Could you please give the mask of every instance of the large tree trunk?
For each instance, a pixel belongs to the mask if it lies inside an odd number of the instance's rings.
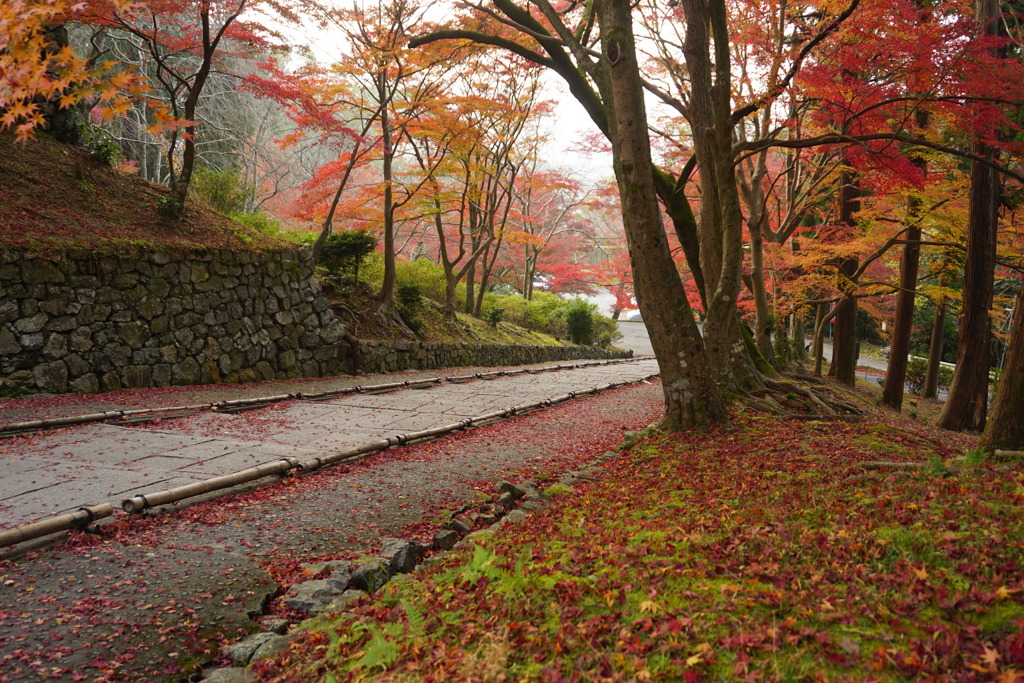
[[[700,263],[707,290],[707,312],[704,329],[706,350],[718,383],[737,393],[763,388],[763,379],[745,342],[738,323],[736,303],[740,291],[743,253],[742,244],[742,215],[733,154],[733,124],[731,114],[731,60],[725,3],[709,3],[702,0],[683,0],[682,5],[686,14],[685,60],[691,79],[690,120],[698,166],[701,170],[702,199],[700,213]]]
[[[1024,282],[1017,296],[1005,363],[993,402],[992,410],[979,444],[983,448],[990,452],[996,449],[1015,450],[1024,450]]]
[[[890,346],[890,352],[881,402],[897,411],[901,411],[913,322],[914,300],[916,293],[920,248],[921,229],[915,225],[908,230],[901,260],[899,291],[897,297],[893,334]],[[911,220],[916,220],[912,212]]]
[[[951,387],[938,421],[938,426],[957,431],[980,431],[985,425],[987,409],[991,332],[990,313],[993,291],[999,194],[999,182],[996,170],[975,161],[972,166],[967,243],[959,342],[957,349],[957,364]],[[978,154],[994,158],[991,148],[979,142],[976,148]]]
[[[719,388],[713,381],[702,341],[677,270],[670,253],[657,202],[651,158],[643,91],[635,52],[629,0],[597,0],[596,6],[601,28],[602,56],[607,76],[606,90],[610,116],[609,137],[612,145],[614,167],[621,203],[623,219],[635,280],[636,297],[642,314],[651,331],[651,339],[661,372],[665,399],[665,414],[661,426],[676,429],[724,420],[728,413]]]
[[[80,137],[80,126],[83,119],[76,107],[61,107],[60,102],[62,93],[58,91],[48,99],[39,103],[44,122],[42,128],[60,141],[71,144],[78,144]],[[46,25],[43,36],[44,44],[43,50],[45,58],[57,54],[69,46],[69,36],[66,23]],[[48,71],[46,75],[49,78],[57,78],[58,74]]]
[[[998,173],[991,166],[972,161],[967,243],[959,342],[957,349],[957,365],[949,392],[938,421],[938,426],[957,431],[981,431],[985,425],[987,408],[991,327],[989,314],[992,303],[1000,190]],[[999,29],[999,0],[975,0],[976,16],[986,35],[995,36]],[[974,154],[993,162],[996,156],[994,148],[982,141],[979,135],[974,141]]]

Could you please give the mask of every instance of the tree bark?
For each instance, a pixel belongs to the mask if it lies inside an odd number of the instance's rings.
[[[972,163],[967,242],[959,342],[957,347],[956,368],[951,386],[938,421],[938,426],[955,431],[980,431],[984,428],[987,411],[991,329],[990,314],[993,292],[999,195],[999,182],[996,170],[977,162]],[[977,153],[993,159],[995,154],[989,146],[979,142],[976,146]]]
[[[899,290],[897,296],[893,331],[882,399],[882,403],[900,412],[904,394],[908,357],[913,325],[914,301],[916,294],[920,255],[921,230],[919,224],[921,200],[913,196],[907,202],[907,219],[911,224],[905,237],[906,241],[901,258]],[[915,111],[915,122],[922,135],[929,123],[929,113],[923,109]],[[914,157],[912,162],[924,175],[927,170],[927,163],[922,156]]]
[[[935,311],[931,331],[928,361],[922,394],[923,398],[933,399],[937,397],[938,380],[945,343],[945,328],[946,310],[943,300],[938,300],[935,305]]]
[[[906,236],[907,243],[904,247],[901,259],[899,291],[897,295],[893,333],[882,397],[882,403],[897,411],[901,410],[904,390],[913,322],[914,301],[916,293],[920,250],[921,229],[916,225],[908,229]],[[912,211],[911,219],[916,220]]]
[[[1005,363],[994,399],[991,413],[978,446],[989,452],[999,449],[1008,450],[1024,450],[1024,282],[1017,296]]]
[[[396,280],[394,225],[393,166],[394,153],[388,106],[382,106],[380,114],[383,150],[382,155],[382,173],[384,185],[383,208],[383,237],[384,275],[381,290],[377,297],[382,312],[389,314],[394,313],[394,291]],[[382,103],[391,102],[387,90],[386,72],[382,70],[377,77],[378,101]]]
[[[751,289],[755,304],[754,340],[758,349],[767,362],[775,368],[777,364],[772,343],[772,325],[764,274],[762,221],[768,218],[762,213],[756,220],[748,224],[748,231],[750,236],[751,256],[751,271],[750,275]],[[785,335],[784,330],[780,330],[777,334]]]
[[[823,303],[819,303],[816,307],[816,311],[814,327],[814,335],[812,341],[813,346],[812,351],[815,362],[814,375],[818,377],[822,376],[823,358],[823,347],[824,331],[822,328],[824,324],[824,320],[828,313],[827,304]]]
[[[858,309],[857,299],[853,297],[857,285],[852,279],[858,268],[858,259],[854,257],[842,259],[838,265],[837,282],[838,289],[847,296],[837,304],[837,311],[834,318],[833,355],[829,375],[850,386],[854,386],[856,377],[857,345],[856,324]],[[856,173],[849,171],[842,171],[840,179],[840,221],[851,228],[856,225],[855,213],[860,209],[860,188]]]
[[[602,69],[607,75],[605,94],[610,116],[609,132],[625,230],[635,279],[636,298],[646,324],[650,327],[652,344],[661,370],[665,402],[665,415],[661,423],[665,428],[678,429],[726,419],[728,412],[718,386],[713,382],[702,338],[695,322],[679,275],[670,253],[659,210],[652,165],[643,90],[634,45],[629,0],[597,0],[596,7],[601,27]]]
[[[990,314],[993,292],[1000,186],[998,174],[991,166],[972,161],[971,180],[962,308],[960,319],[960,333],[957,351],[957,365],[949,392],[938,421],[938,426],[957,431],[979,431],[984,428],[987,410],[991,327]],[[999,32],[999,0],[975,0],[976,19],[986,35],[993,36]],[[979,137],[975,137],[973,149],[976,156],[994,162],[997,152]]]
[[[725,3],[700,0],[683,0],[681,4],[686,14],[686,33],[683,50],[691,81],[690,123],[694,142],[694,150],[701,173],[702,197],[699,222],[700,264],[707,290],[707,300],[704,336],[709,361],[716,374],[716,383],[739,393],[763,388],[763,379],[746,344],[739,326],[736,305],[742,281],[742,218],[733,151],[733,124],[731,106],[731,60]]]

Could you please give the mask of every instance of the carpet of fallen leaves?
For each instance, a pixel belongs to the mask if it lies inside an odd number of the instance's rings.
[[[0,223],[0,246],[41,251],[67,248],[90,249],[105,252],[124,252],[140,246],[174,249],[227,249],[240,250],[282,246],[279,242],[234,222],[203,204],[190,202],[184,224],[162,217],[157,210],[157,200],[170,191],[132,174],[119,172],[98,163],[83,149],[59,143],[44,135],[24,143],[17,143],[8,131],[0,134]]]
[[[606,466],[606,475],[552,500],[545,512],[458,550],[411,581],[389,585],[378,598],[326,618],[302,634],[289,651],[257,667],[259,681],[358,680],[391,681],[861,680],[1024,681],[1024,532],[1020,507],[1024,499],[1024,471],[1019,464],[996,463],[969,452],[973,439],[930,429],[917,422],[874,410],[861,422],[791,421],[747,411],[727,425],[704,431],[648,436]],[[918,468],[864,467],[879,462],[921,464]]]

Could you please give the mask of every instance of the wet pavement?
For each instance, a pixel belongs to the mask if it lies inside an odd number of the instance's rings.
[[[94,423],[0,440],[0,529],[12,528],[52,515],[107,501],[117,507],[124,498],[185,485],[288,457],[304,458],[328,455],[348,447],[449,424],[465,419],[615,382],[632,381],[657,373],[657,363],[652,359],[607,365],[588,365],[571,369],[435,385],[380,394],[350,394],[324,400],[288,400],[257,410],[234,414],[204,411],[185,417],[134,424]],[[339,378],[337,382],[321,381],[302,390],[327,390],[374,382],[363,378]],[[279,387],[263,387],[263,395],[271,394]],[[416,376],[445,376],[429,370]],[[385,376],[376,381],[396,381],[395,377]]]

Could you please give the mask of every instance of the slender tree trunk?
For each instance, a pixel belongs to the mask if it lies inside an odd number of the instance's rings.
[[[724,420],[728,413],[718,386],[713,382],[704,347],[677,270],[670,253],[657,202],[651,158],[643,91],[634,47],[629,0],[597,0],[596,5],[601,27],[602,63],[607,79],[605,86],[610,113],[609,138],[612,143],[614,168],[620,196],[623,220],[635,279],[636,297],[645,321],[651,330],[651,339],[661,372],[665,399],[663,426],[675,429]]]
[[[897,295],[893,334],[890,346],[890,354],[887,365],[886,377],[882,395],[882,403],[897,411],[901,410],[904,390],[913,322],[914,301],[916,293],[920,248],[921,229],[915,225],[908,230],[901,260],[899,291]],[[916,221],[915,211],[910,211],[911,219]]]
[[[396,282],[393,183],[393,162],[394,152],[392,143],[389,111],[387,107],[382,107],[380,115],[383,148],[382,159],[382,170],[384,185],[383,210],[383,230],[384,274],[382,286],[378,298],[381,311],[389,314],[394,312],[394,290]],[[378,94],[382,103],[387,95],[386,74],[382,70],[378,76]]]
[[[763,215],[748,226],[751,250],[751,264],[750,283],[755,305],[754,341],[758,349],[767,362],[773,366],[777,364],[772,343],[772,322],[765,281],[763,261],[763,246],[762,223],[767,217]]]
[[[924,399],[937,399],[938,380],[945,343],[945,331],[946,309],[944,303],[941,299],[936,302],[931,331],[928,361],[922,395]]]
[[[475,301],[475,290],[476,270],[475,261],[468,265],[465,278],[466,288],[466,297],[463,309],[465,314],[472,315]],[[475,252],[477,242],[473,241],[471,245]]]
[[[900,287],[897,297],[893,333],[882,399],[882,403],[897,411],[901,410],[904,392],[909,351],[913,325],[913,315],[920,255],[921,230],[919,226],[919,216],[922,202],[916,197],[912,197],[908,200],[907,215],[911,225],[905,237],[907,243],[904,247],[901,259],[900,276]],[[915,115],[916,128],[923,134],[929,124],[929,113],[923,109],[918,109]],[[927,163],[923,157],[917,157],[911,162],[925,174],[927,170]]]
[[[1024,450],[1024,282],[1017,296],[1005,363],[994,399],[991,413],[980,441],[979,446],[990,452],[996,449],[1015,450]]]
[[[823,362],[824,320],[828,313],[827,304],[819,303],[816,307],[816,312],[814,328],[813,347],[812,351],[815,362],[814,376],[819,377],[822,375]]]
[[[481,315],[483,300],[488,286],[489,274],[490,272],[487,261],[491,246],[487,245],[484,249],[479,260],[481,268],[480,281],[473,306],[472,314],[477,317]]]
[[[833,356],[829,374],[841,382],[850,386],[855,384],[856,374],[857,346],[856,323],[858,311],[857,299],[853,297],[857,284],[851,279],[858,269],[858,261],[856,257],[843,259],[839,264],[837,278],[839,290],[846,295],[837,305],[837,311],[834,318]],[[840,221],[851,228],[856,225],[855,213],[860,210],[860,186],[855,172],[842,171],[840,182]]]

